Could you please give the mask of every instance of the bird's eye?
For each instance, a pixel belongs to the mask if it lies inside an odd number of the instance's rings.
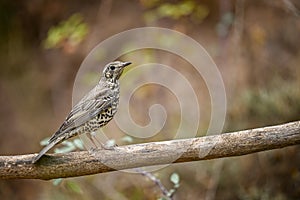
[[[110,66],[110,70],[115,70],[115,66]]]

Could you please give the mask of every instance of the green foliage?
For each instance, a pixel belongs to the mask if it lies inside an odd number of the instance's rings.
[[[147,12],[144,17],[147,22],[152,22],[158,20],[158,19],[166,17],[177,20],[183,17],[189,17],[193,20],[197,22],[200,22],[208,15],[209,11],[207,7],[199,4],[195,1],[189,0],[185,0],[187,1],[180,1],[180,2],[176,4],[168,3],[162,3],[155,9]]]
[[[229,116],[231,116],[231,122],[228,126],[228,130],[236,130],[251,126],[262,126],[268,124],[273,124],[296,120],[299,116],[300,106],[300,96],[299,83],[296,81],[285,82],[278,80],[266,87],[253,88],[245,89],[235,100],[234,106],[229,111]]]
[[[122,141],[130,144],[131,143],[133,143],[133,138],[131,136],[127,136],[127,135],[123,137],[122,137],[121,141],[122,139]]]
[[[80,194],[82,193],[82,192],[81,188],[77,182],[71,181],[67,181],[66,183],[66,187],[73,192]]]
[[[157,199],[159,200],[166,200],[168,199],[164,197],[160,197],[160,198]]]
[[[62,43],[66,42],[72,46],[76,46],[77,45],[84,39],[88,32],[88,26],[87,24],[83,22],[83,17],[79,14],[74,14],[68,19],[59,23],[58,25],[51,28],[48,32],[47,38],[46,39],[44,43],[44,47],[48,49],[51,48],[55,48],[59,47],[63,44]]]
[[[263,121],[265,117],[273,119],[275,121],[280,121],[284,119],[295,118],[298,116],[300,108],[300,95],[299,88],[297,88],[297,83],[293,84],[289,83],[287,84],[282,84],[277,86],[274,86],[270,89],[260,89],[257,91],[248,91],[244,96],[244,101],[246,106],[248,106],[249,115],[260,119],[257,119]]]
[[[56,186],[57,186],[61,183],[63,179],[61,178],[57,178],[59,179],[54,179],[53,181],[53,185]]]
[[[175,19],[177,19],[183,16],[186,16],[190,14],[194,10],[195,4],[193,1],[185,1],[177,4],[173,4],[167,3],[161,5],[157,10],[158,14],[162,17],[169,17]]]
[[[40,145],[42,146],[46,146],[47,145],[50,138],[51,137],[48,137],[44,138],[44,139],[40,141]]]
[[[170,177],[170,181],[174,184],[173,188],[169,190],[168,195],[168,197],[172,197],[175,193],[178,188],[179,188],[180,184],[179,185],[180,179],[180,178],[178,174],[174,172]]]
[[[172,198],[179,187],[180,186],[179,181],[180,183],[180,178],[179,174],[178,174],[174,172],[175,173],[172,173],[170,177],[170,181],[174,184],[173,187],[172,189],[171,187],[171,189],[167,191],[167,195],[164,198],[164,196],[159,198],[158,200],[163,200],[172,199]]]
[[[83,150],[84,150],[84,146],[82,140],[77,138],[78,139],[74,139],[73,142],[73,143],[78,149]]]
[[[84,150],[84,146],[82,140],[81,140],[77,138],[72,141],[63,141],[62,144],[64,146],[57,148],[55,148],[54,152],[57,153],[65,153],[73,151],[76,149]],[[42,146],[46,146],[48,144],[49,138],[48,136],[47,138],[43,139],[40,143]]]
[[[179,186],[180,178],[178,174],[177,173],[173,173],[170,177],[170,181],[176,186]]]
[[[68,141],[64,141],[61,143],[65,146],[59,148],[55,148],[54,151],[56,153],[65,153],[73,151],[77,148],[76,147],[72,142]]]

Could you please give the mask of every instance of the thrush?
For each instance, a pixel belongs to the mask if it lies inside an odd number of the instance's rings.
[[[42,156],[54,146],[72,137],[82,134],[87,134],[91,139],[93,133],[97,131],[100,127],[105,126],[113,117],[117,111],[118,106],[119,102],[119,94],[120,92],[119,79],[123,71],[124,67],[130,65],[132,62],[124,62],[116,61],[110,63],[106,65],[103,71],[102,75],[98,84],[90,91],[74,106],[69,114],[63,123],[60,127],[57,132],[55,132],[49,140],[47,144],[32,161],[34,163],[38,161]]]

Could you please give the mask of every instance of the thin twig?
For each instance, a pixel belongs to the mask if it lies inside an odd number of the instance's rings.
[[[168,191],[157,177],[156,177],[151,173],[141,169],[142,168],[136,168],[135,171],[150,179],[152,181],[158,186],[164,196],[170,200],[172,200],[172,197],[169,197],[169,193]]]

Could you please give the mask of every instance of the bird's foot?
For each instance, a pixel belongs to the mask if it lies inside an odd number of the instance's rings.
[[[97,148],[96,147],[92,147],[88,149],[89,154],[94,155],[96,154],[97,150]]]
[[[101,147],[106,150],[115,150],[115,147],[119,146],[113,141],[110,140],[108,141],[104,144],[101,144]]]

